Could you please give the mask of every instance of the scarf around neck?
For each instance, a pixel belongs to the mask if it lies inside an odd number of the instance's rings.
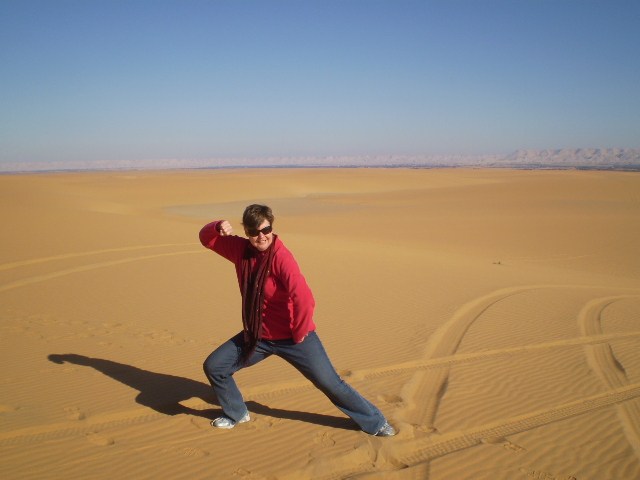
[[[251,244],[247,245],[241,264],[241,280],[242,314],[245,343],[241,359],[245,364],[255,349],[262,335],[262,308],[264,300],[264,287],[271,270],[277,237],[274,236],[272,243],[265,252],[258,252]],[[251,265],[254,258],[256,258],[257,264],[254,270]]]

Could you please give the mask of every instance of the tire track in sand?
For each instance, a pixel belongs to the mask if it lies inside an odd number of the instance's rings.
[[[473,323],[486,311],[499,302],[510,297],[530,291],[544,289],[611,289],[606,287],[578,285],[528,285],[501,289],[475,299],[460,307],[449,320],[439,327],[429,339],[422,358],[418,363],[427,364],[454,356],[464,336]],[[407,406],[396,414],[396,420],[413,426],[417,434],[432,429],[439,402],[446,389],[449,373],[448,369],[444,368],[439,371],[419,371],[407,382],[401,394]],[[590,337],[604,334],[600,331],[593,333]],[[481,352],[473,355],[481,355],[489,352]],[[564,345],[566,340],[559,342]],[[634,291],[638,289],[628,289]]]
[[[614,334],[606,334],[581,337],[546,343],[441,357],[429,361],[407,362],[370,369],[353,371],[354,378],[379,378],[396,375],[404,372],[422,369],[435,369],[504,355],[523,354],[545,350],[603,343],[616,339],[624,339],[640,337],[640,331]],[[140,424],[162,419],[165,415],[147,408],[137,409],[124,411],[76,420],[24,428],[0,433],[0,445],[25,444],[46,440],[79,435],[122,425]],[[255,400],[293,394],[300,391],[315,388],[306,380],[302,378],[286,382],[245,388],[245,396],[247,400]],[[179,403],[192,410],[202,410],[211,409],[212,405],[197,398],[193,398]]]
[[[616,358],[610,343],[586,345],[585,349],[588,363],[607,389],[622,388],[629,384],[624,368]],[[620,295],[594,299],[587,303],[578,315],[578,324],[583,335],[598,335],[603,334],[602,323],[602,313],[610,305],[621,300],[631,298],[640,298],[638,295]],[[617,405],[617,412],[627,439],[640,459],[640,404],[633,402]]]
[[[426,462],[434,458],[451,453],[455,451],[477,445],[481,442],[497,438],[504,438],[525,431],[587,413],[602,408],[623,403],[636,398],[640,397],[640,383],[635,383],[546,409],[539,410],[490,423],[458,432],[450,432],[441,436],[429,437],[395,445],[390,444],[383,447],[381,451],[384,455],[408,466]]]
[[[507,356],[532,352],[577,346],[602,344],[615,340],[622,340],[640,337],[640,331],[630,331],[632,332],[587,335],[579,337],[528,345],[489,350],[444,356],[426,360],[409,361],[401,363],[354,371],[352,374],[355,379],[368,379],[401,374],[406,372],[436,368],[449,365],[458,365],[503,356]]]
[[[342,478],[346,474],[355,474],[384,468],[425,464],[429,459],[477,444],[486,438],[502,437],[640,396],[640,384],[628,385],[624,375],[620,376],[619,369],[608,344],[601,345],[612,337],[603,334],[600,323],[600,312],[615,300],[629,296],[609,297],[592,301],[584,308],[580,317],[585,338],[561,343],[575,346],[576,341],[596,345],[589,347],[592,366],[602,377],[611,390],[605,393],[543,411],[539,411],[461,432],[451,432],[445,435],[426,438],[422,433],[432,428],[439,402],[446,390],[450,366],[458,361],[467,361],[507,352],[501,351],[467,354],[457,359],[455,353],[462,339],[474,321],[493,305],[507,298],[532,290],[544,288],[599,288],[603,287],[560,285],[535,285],[502,289],[476,299],[464,305],[443,325],[429,339],[422,361],[416,364],[383,368],[381,372],[373,371],[362,372],[366,377],[384,375],[398,370],[415,369],[419,370],[405,386],[402,395],[408,406],[397,414],[397,419],[415,427],[412,441],[398,442],[381,447],[370,452],[374,468],[361,466],[338,472],[334,469],[321,478]],[[114,418],[74,427],[67,424],[57,424],[9,433],[0,437],[0,443],[27,442],[94,431],[96,427],[103,427],[144,422],[160,418],[162,414],[146,411],[133,415],[129,412],[120,412]],[[199,249],[133,257],[78,266],[20,280],[0,286],[0,292],[49,280],[70,274],[143,260],[203,252]],[[47,257],[0,265],[0,271],[62,259],[94,255],[118,251],[125,251],[172,246],[176,243],[150,246],[130,247]],[[639,416],[624,405],[622,416],[636,421],[628,422],[636,451],[640,451],[638,447]],[[559,342],[549,342],[544,348],[560,346]],[[427,398],[427,405],[419,405],[419,400]],[[283,390],[300,388],[292,385]],[[515,349],[505,349],[512,353]],[[536,348],[529,346],[522,349]]]
[[[430,339],[421,362],[415,362],[414,367],[431,365],[438,363],[447,367],[439,369],[417,372],[406,385],[401,396],[407,403],[407,407],[399,412],[395,418],[414,428],[412,433],[402,433],[392,441],[383,443],[379,440],[372,440],[359,448],[367,450],[356,457],[352,451],[348,456],[361,460],[356,466],[354,462],[317,458],[303,470],[281,478],[292,479],[304,474],[312,478],[331,479],[354,478],[361,474],[412,467],[414,478],[428,478],[429,462],[435,458],[499,438],[505,438],[511,435],[603,408],[614,405],[636,420],[633,425],[625,428],[637,436],[638,430],[635,426],[640,416],[632,411],[636,408],[630,400],[640,397],[640,383],[629,384],[618,375],[619,364],[614,358],[596,357],[595,368],[602,370],[605,377],[611,379],[606,392],[556,406],[501,420],[462,431],[425,435],[433,424],[439,402],[446,388],[452,358],[481,357],[491,352],[479,352],[475,354],[454,355],[462,339],[474,321],[493,305],[509,297],[532,290],[547,288],[595,289],[602,290],[611,288],[595,286],[569,285],[535,285],[510,288],[499,290],[471,301],[455,312],[451,319],[439,328]],[[600,312],[614,300],[639,295],[622,295],[590,301],[581,313],[582,323],[590,327],[583,330],[585,337],[531,346],[520,347],[520,351],[563,345],[575,345],[581,340],[587,345],[594,344],[599,351],[611,352],[608,342],[614,337],[605,338],[599,325]],[[500,354],[507,351],[515,352],[515,348],[501,349]],[[419,423],[410,423],[405,419],[417,418]],[[426,405],[419,405],[420,398],[426,398]],[[599,338],[598,342],[585,340]],[[332,462],[337,468],[331,468]]]
[[[435,417],[439,403],[446,390],[449,376],[449,367],[436,370],[419,371],[406,383],[400,395],[405,401],[407,406],[396,414],[396,420],[414,427],[414,435],[418,436],[432,430]],[[422,361],[427,362],[438,358],[449,357],[455,354],[464,336],[474,321],[493,305],[505,299],[539,287],[533,286],[523,286],[502,289],[472,300],[457,310],[452,317],[432,334],[426,346]]]
[[[21,445],[69,437],[86,435],[98,432],[108,428],[141,424],[161,419],[165,415],[146,408],[139,409],[102,415],[89,419],[62,422],[23,428],[18,430],[0,433],[0,445]]]
[[[378,474],[382,472],[410,468],[414,469],[412,478],[428,478],[428,471],[423,475],[415,468],[425,468],[433,459],[484,443],[490,443],[493,439],[506,437],[538,427],[570,418],[640,397],[640,382],[581,399],[552,407],[508,418],[460,431],[449,432],[445,434],[405,440],[398,439],[394,440],[373,439],[360,448],[367,448],[367,455],[359,454],[360,463],[356,465],[351,462],[343,461],[339,458],[320,459],[311,462],[303,469],[276,477],[281,480],[293,480],[299,478],[314,478],[314,480],[337,480],[347,478],[354,478],[374,472]],[[345,457],[357,458],[353,452],[348,452]],[[331,469],[332,463],[340,467]]]
[[[11,269],[65,259],[99,255],[107,253],[126,252],[147,249],[171,247],[179,247],[200,245],[198,243],[192,242],[190,243],[173,243],[135,246],[114,248],[91,251],[62,254],[53,256],[25,260],[3,264],[0,265],[0,271],[10,270]]]
[[[475,299],[460,307],[446,323],[441,326],[429,339],[422,360],[427,361],[453,355],[457,350],[464,336],[473,323],[492,306],[503,300],[529,291],[543,289],[602,289],[602,287],[578,285],[528,285],[501,289]],[[440,402],[446,391],[449,379],[450,367],[440,369],[419,371],[406,383],[400,395],[406,403],[405,407],[397,412],[395,418],[398,422],[401,430],[406,427],[412,429],[412,436],[417,439],[425,436],[435,430],[434,423]],[[429,463],[423,463],[415,468],[421,470],[416,473],[426,478],[428,475]]]
[[[5,284],[0,286],[0,293],[6,291],[34,284],[77,273],[139,261],[174,256],[199,253],[202,253],[202,249],[197,250],[189,250],[183,251],[162,253],[150,255],[139,256],[88,264],[70,268],[59,270],[46,274],[29,277]]]

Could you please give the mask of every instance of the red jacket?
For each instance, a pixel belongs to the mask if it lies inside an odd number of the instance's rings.
[[[265,285],[263,314],[263,331],[262,338],[269,340],[293,339],[296,344],[302,342],[307,334],[316,328],[313,319],[315,303],[312,293],[297,263],[292,254],[274,233],[273,243],[271,248],[275,249],[271,271]],[[241,284],[241,261],[246,248],[252,248],[248,239],[237,236],[220,236],[217,227],[222,221],[215,221],[204,226],[199,234],[201,243],[208,248],[234,263],[239,285]],[[259,258],[267,252],[259,252]],[[252,260],[254,268],[258,260]]]

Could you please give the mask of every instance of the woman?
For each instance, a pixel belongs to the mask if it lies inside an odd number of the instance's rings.
[[[214,427],[230,429],[251,419],[241,394],[232,375],[241,368],[252,366],[272,355],[280,356],[298,370],[329,398],[339,409],[355,421],[364,432],[378,436],[392,436],[396,433],[379,409],[364,398],[339,377],[331,363],[316,332],[313,317],[315,300],[292,254],[272,231],[274,218],[271,208],[253,204],[245,208],[242,223],[248,239],[233,235],[232,225],[226,220],[213,221],[200,230],[200,240],[203,245],[234,263],[241,292],[243,330],[215,350],[204,362],[204,371],[216,394],[224,415],[210,422]]]

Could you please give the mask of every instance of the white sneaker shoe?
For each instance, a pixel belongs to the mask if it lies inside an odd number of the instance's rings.
[[[217,418],[210,422],[213,427],[224,429],[229,429],[234,428],[237,424],[244,423],[250,421],[250,416],[248,411],[240,420],[236,422],[229,417],[223,416]]]
[[[397,432],[396,431],[394,427],[392,426],[387,422],[385,422],[385,424],[374,434],[375,436],[388,437],[395,436]]]

